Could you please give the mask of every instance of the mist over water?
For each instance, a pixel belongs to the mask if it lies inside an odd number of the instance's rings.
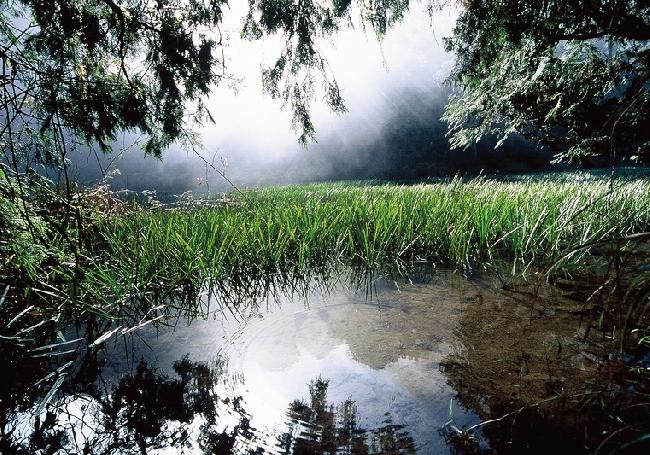
[[[449,152],[446,126],[440,119],[451,88],[443,82],[453,65],[453,56],[443,51],[442,38],[451,34],[457,13],[452,9],[437,12],[431,19],[424,4],[416,4],[401,23],[391,30],[380,43],[372,32],[357,28],[342,31],[330,42],[321,43],[320,50],[328,59],[331,68],[340,86],[349,112],[339,115],[331,112],[318,92],[312,106],[312,116],[316,131],[316,141],[305,148],[298,145],[297,134],[291,127],[291,112],[262,91],[261,66],[272,64],[279,54],[279,40],[244,41],[239,38],[241,11],[234,10],[225,23],[227,71],[241,81],[234,87],[226,82],[215,88],[207,104],[216,122],[197,129],[202,147],[197,154],[177,143],[163,154],[162,160],[145,156],[139,148],[137,135],[126,133],[115,142],[113,154],[106,156],[90,151],[78,151],[73,159],[75,176],[84,183],[92,183],[102,179],[102,168],[120,170],[110,181],[114,189],[155,190],[160,194],[176,194],[186,191],[226,191],[232,188],[205,160],[224,173],[238,187],[345,179],[406,179],[453,174],[459,170],[486,167],[485,162],[476,162],[477,150]]]

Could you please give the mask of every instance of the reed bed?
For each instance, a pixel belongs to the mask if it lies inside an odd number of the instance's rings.
[[[133,290],[140,295],[191,293],[216,286],[231,287],[255,279],[304,274],[334,265],[354,265],[371,269],[418,260],[435,261],[454,266],[474,268],[506,260],[512,265],[512,273],[521,273],[547,264],[576,247],[603,239],[616,238],[650,230],[650,180],[642,178],[618,181],[613,187],[606,179],[544,178],[501,181],[482,178],[466,181],[458,179],[437,183],[406,186],[393,184],[366,185],[336,183],[264,188],[232,195],[231,203],[223,206],[186,209],[139,209],[100,225],[105,260],[99,261],[87,278],[122,295]],[[574,263],[581,260],[581,255],[569,256]]]

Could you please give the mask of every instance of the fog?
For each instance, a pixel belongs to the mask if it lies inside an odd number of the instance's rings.
[[[340,115],[332,113],[318,95],[312,106],[313,121],[316,129],[316,141],[303,148],[298,143],[298,132],[291,130],[291,112],[262,91],[261,64],[271,64],[279,54],[278,40],[269,39],[253,42],[239,40],[240,19],[244,11],[232,11],[225,24],[227,71],[241,81],[235,87],[225,84],[217,86],[207,102],[216,123],[197,128],[202,146],[197,153],[177,143],[163,153],[162,160],[143,156],[136,134],[124,134],[116,141],[112,155],[98,155],[89,151],[78,151],[73,160],[75,176],[86,184],[101,180],[104,171],[118,169],[110,181],[113,188],[137,190],[152,189],[162,193],[179,193],[185,191],[223,191],[231,188],[230,184],[203,160],[210,162],[239,187],[339,179],[409,179],[496,167],[509,160],[493,160],[490,144],[480,144],[478,148],[462,152],[449,151],[445,124],[439,120],[451,88],[443,82],[453,65],[453,56],[443,51],[442,38],[450,35],[457,13],[452,9],[437,12],[433,18],[429,17],[425,4],[414,4],[404,20],[388,33],[380,43],[372,32],[358,29],[341,31],[331,42],[320,43],[320,49],[327,58],[342,91],[348,112]],[[542,165],[547,161],[534,153],[521,170]],[[510,143],[505,146],[505,154],[512,148],[521,148],[521,142]]]

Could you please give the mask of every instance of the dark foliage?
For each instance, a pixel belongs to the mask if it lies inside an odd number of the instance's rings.
[[[552,146],[561,158],[578,159],[591,155],[627,155],[642,160],[650,159],[650,130],[646,127],[650,105],[650,7],[647,2],[611,0],[580,1],[576,0],[548,1],[475,0],[467,2],[457,22],[453,36],[446,41],[447,48],[456,54],[457,62],[452,78],[463,92],[451,102],[445,115],[453,132],[452,145],[465,147],[487,134],[498,132],[505,136],[516,132]]]
[[[183,3],[166,0],[150,3],[137,0],[116,1],[110,0],[85,1],[71,0],[50,1],[32,0],[5,0],[0,18],[0,39],[4,78],[9,79],[20,95],[26,94],[32,102],[27,105],[35,133],[45,134],[59,122],[88,142],[98,143],[105,150],[119,130],[137,130],[148,136],[145,152],[157,155],[171,142],[185,137],[184,122],[188,103],[197,102],[195,118],[200,120],[209,117],[201,100],[210,91],[210,86],[225,77],[223,62],[215,57],[215,50],[221,43],[206,33],[221,22],[225,2],[218,0],[193,0]],[[18,117],[21,113],[15,107],[9,115]]]

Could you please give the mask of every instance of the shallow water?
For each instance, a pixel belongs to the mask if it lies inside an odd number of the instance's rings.
[[[104,380],[115,382],[128,371],[133,372],[142,359],[147,365],[172,376],[172,365],[185,356],[191,361],[219,366],[219,378],[214,386],[221,401],[241,396],[241,406],[250,417],[250,425],[255,429],[252,446],[241,440],[242,447],[261,446],[276,452],[278,438],[311,417],[290,412],[289,405],[298,399],[310,404],[309,384],[319,378],[327,381],[325,410],[333,405],[332,426],[336,428],[342,416],[336,410],[353,401],[355,430],[361,435],[371,451],[384,452],[389,450],[378,442],[377,433],[388,428],[397,431],[409,443],[397,444],[398,453],[445,453],[447,449],[440,431],[451,419],[456,426],[466,426],[479,422],[476,415],[463,409],[455,400],[455,393],[440,370],[440,362],[448,355],[463,350],[453,331],[464,308],[477,292],[477,287],[446,270],[402,280],[376,279],[369,289],[341,283],[326,289],[311,289],[307,295],[282,295],[248,307],[236,315],[229,313],[214,313],[204,320],[181,322],[169,328],[143,330],[130,344],[127,353],[118,342],[107,354],[103,371]],[[322,438],[322,434],[312,435],[292,434],[293,440]]]
[[[329,279],[275,282],[275,289],[289,288],[294,292],[261,294],[255,282],[246,295],[265,295],[257,299],[235,295],[205,297],[198,308],[183,306],[178,313],[195,315],[191,321],[170,316],[121,336],[120,322],[107,332],[95,329],[91,341],[103,333],[114,334],[96,350],[81,346],[59,361],[62,369],[45,377],[45,405],[10,409],[0,440],[0,453],[37,452],[33,449],[48,447],[49,453],[137,454],[146,453],[288,454],[517,453],[591,453],[607,435],[610,412],[602,407],[597,376],[601,363],[599,339],[585,341],[579,322],[583,302],[565,296],[564,290],[549,285],[539,288],[524,280],[504,282],[498,274],[476,274],[469,280],[452,272],[424,267],[411,269],[409,276],[396,279],[348,274],[328,275]],[[63,349],[76,346],[73,338],[85,338],[76,328],[62,338]],[[627,389],[629,409],[638,409],[636,390]]]
[[[361,285],[349,278],[309,286],[306,291],[268,296],[260,302],[242,302],[237,311],[220,307],[218,296],[203,302],[214,311],[192,321],[168,319],[157,327],[145,326],[126,337],[112,338],[98,355],[97,369],[82,368],[73,392],[60,397],[52,431],[62,430],[67,435],[66,450],[75,452],[85,447],[91,453],[154,453],[275,453],[449,453],[443,428],[469,426],[479,422],[477,415],[462,408],[439,365],[447,356],[464,351],[455,334],[459,318],[480,292],[478,286],[460,276],[444,271],[413,273],[406,279],[373,278]],[[28,428],[41,425],[26,412],[18,420],[17,433],[29,438]]]

